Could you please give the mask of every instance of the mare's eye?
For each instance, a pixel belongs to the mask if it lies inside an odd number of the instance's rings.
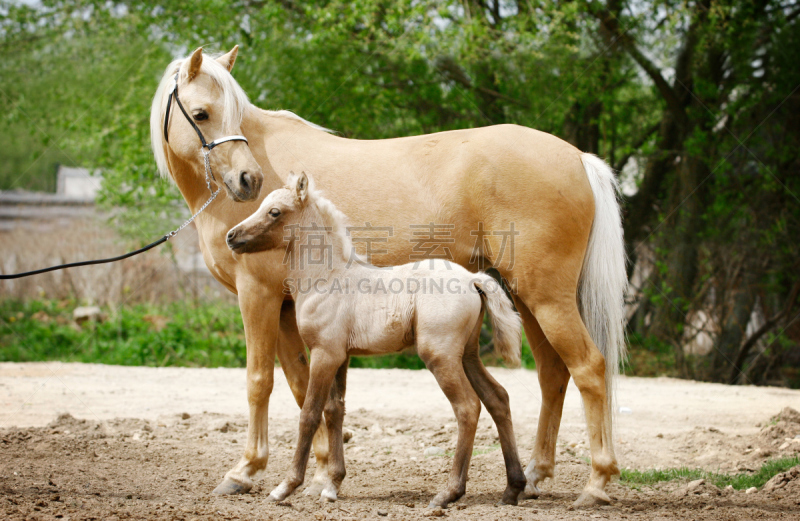
[[[281,211],[279,209],[275,208],[274,208],[269,211],[269,215],[273,217],[274,218],[276,218],[281,215]]]
[[[208,114],[204,111],[202,111],[197,113],[193,116],[195,120],[196,121],[204,121],[208,119]]]

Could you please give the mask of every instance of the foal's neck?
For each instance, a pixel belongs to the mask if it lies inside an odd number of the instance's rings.
[[[327,212],[320,209],[315,200],[303,213],[299,222],[285,227],[285,236],[291,237],[287,251],[287,262],[291,277],[314,280],[340,277],[348,270],[360,268],[364,263],[363,259],[355,253],[352,243],[346,233],[341,217],[334,214],[335,211],[329,201],[323,200],[322,204],[330,205]]]

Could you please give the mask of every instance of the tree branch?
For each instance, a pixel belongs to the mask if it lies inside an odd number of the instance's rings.
[[[616,15],[608,9],[593,10],[595,16],[613,38],[612,45],[620,44],[632,58],[645,72],[651,79],[666,102],[669,109],[676,117],[683,117],[684,111],[679,99],[675,91],[664,78],[658,68],[639,50],[634,41],[627,33],[627,29],[623,30]]]
[[[520,100],[508,96],[489,88],[474,85],[466,73],[455,61],[451,56],[444,55],[437,58],[435,65],[437,69],[445,78],[461,85],[467,89],[479,91],[494,97],[520,106],[524,108],[531,109],[530,105]]]
[[[627,154],[614,164],[613,168],[615,172],[621,172],[625,165],[638,149],[642,147],[647,140],[660,128],[661,123],[658,122],[647,128],[637,141],[631,145],[631,152]]]
[[[800,294],[800,281],[796,282],[784,307],[781,311],[769,319],[754,333],[743,343],[733,364],[730,375],[728,379],[728,384],[735,384],[741,371],[740,368],[750,351],[761,338],[768,332],[774,328],[783,317],[788,315],[793,307],[795,302]]]

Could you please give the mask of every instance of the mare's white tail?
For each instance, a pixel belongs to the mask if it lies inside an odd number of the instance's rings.
[[[521,363],[521,320],[518,313],[514,309],[512,303],[505,293],[502,287],[490,276],[484,273],[480,273],[475,276],[474,284],[478,288],[490,316],[492,326],[495,351],[499,354],[508,366],[514,368],[519,367]]]
[[[580,314],[591,337],[605,358],[606,364],[606,383],[609,399],[611,399],[613,377],[617,375],[626,352],[624,297],[627,288],[626,257],[618,198],[619,186],[611,168],[601,159],[585,152],[581,157],[595,199],[595,215],[579,282],[578,295]]]

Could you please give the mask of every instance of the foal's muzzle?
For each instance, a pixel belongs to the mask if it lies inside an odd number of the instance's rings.
[[[229,248],[233,251],[238,253],[245,249],[247,244],[247,240],[241,237],[243,236],[238,229],[234,228],[229,231],[226,237],[226,243]]]

